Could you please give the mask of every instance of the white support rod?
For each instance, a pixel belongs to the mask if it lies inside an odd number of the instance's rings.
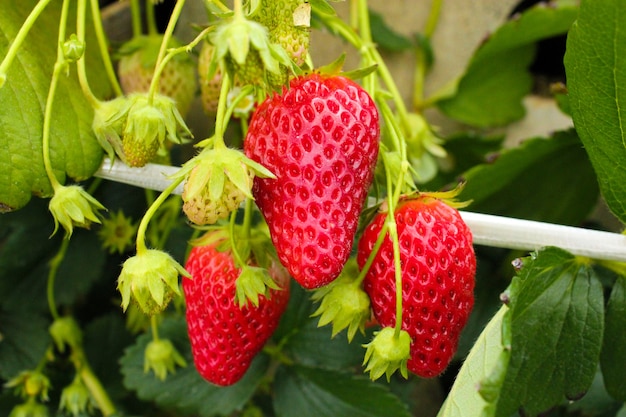
[[[555,246],[566,250],[573,254],[598,259],[626,262],[626,236],[618,233],[606,232],[548,223],[461,211],[461,215],[472,232],[474,243],[488,246],[533,251],[549,246]]]
[[[626,262],[626,235],[609,232],[598,231],[554,224],[462,211],[462,217],[472,231],[474,243],[488,246],[533,251],[549,246],[555,246],[566,250],[573,254],[598,259]],[[155,164],[149,164],[141,168],[131,168],[118,160],[113,165],[107,157],[95,175],[102,178],[139,187],[160,191],[166,188],[171,182],[168,177],[176,172],[180,168]],[[175,189],[174,194],[182,194],[182,185]]]
[[[178,171],[180,167],[169,166],[156,164],[148,164],[141,168],[130,167],[117,159],[113,164],[109,158],[105,158],[100,168],[94,175],[105,179],[125,184],[158,191],[163,191],[171,182],[168,178]],[[183,185],[181,184],[174,190],[173,194],[182,194],[182,189]]]

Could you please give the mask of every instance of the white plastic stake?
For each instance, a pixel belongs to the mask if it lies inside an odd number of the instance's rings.
[[[114,164],[109,158],[105,158],[102,165],[95,175],[104,179],[148,189],[159,191],[163,191],[171,182],[168,178],[181,168],[177,167],[155,164],[149,164],[139,168],[131,167],[116,159]],[[182,194],[183,186],[182,184],[174,190],[174,194]]]
[[[462,217],[471,230],[473,235],[474,243],[488,246],[533,251],[549,246],[555,246],[566,250],[573,254],[598,259],[626,262],[626,235],[609,232],[598,231],[554,224],[462,211]],[[141,168],[131,168],[117,159],[113,165],[108,157],[95,175],[102,178],[139,187],[160,191],[166,188],[171,182],[168,177],[178,171],[179,167],[149,164]],[[175,194],[182,194],[182,184],[174,190]]]

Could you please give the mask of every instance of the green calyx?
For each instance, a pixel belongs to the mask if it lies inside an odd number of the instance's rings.
[[[241,151],[220,146],[216,148],[203,150],[200,154],[187,163],[175,174],[174,178],[186,177],[182,198],[184,202],[183,210],[191,221],[199,225],[213,224],[218,220],[226,217],[233,211],[247,198],[253,198],[251,191],[254,177],[275,178],[273,174],[261,165],[246,157]]]
[[[410,358],[410,348],[411,340],[410,335],[405,331],[401,329],[398,333],[395,328],[386,327],[374,334],[374,339],[368,344],[364,345],[366,352],[363,365],[367,365],[365,371],[370,373],[370,379],[375,380],[385,374],[388,382],[393,373],[399,369],[401,374],[404,378],[408,378],[408,374],[407,363]]]
[[[14,407],[8,417],[48,417],[48,408],[42,404],[38,402],[33,398],[29,398],[25,403],[17,405]]]
[[[89,228],[92,223],[100,223],[98,210],[105,210],[105,207],[79,185],[73,185],[69,186],[60,186],[56,187],[55,192],[49,203],[49,209],[54,218],[55,226],[53,234],[57,232],[59,224],[65,229],[65,237],[70,238],[73,232],[74,226],[85,228]]]
[[[442,160],[448,156],[447,152],[441,145],[445,142],[436,135],[432,128],[421,114],[415,113],[407,113],[407,120],[411,130],[406,134],[407,150],[407,156],[412,168],[411,170],[416,181],[422,183],[429,181],[435,176],[439,169],[438,164],[438,160]]]
[[[90,413],[93,409],[92,399],[89,391],[83,382],[81,378],[77,376],[72,383],[68,385],[63,389],[59,403],[59,409],[68,413],[74,416],[78,416]]]
[[[140,167],[151,161],[155,157],[158,150],[162,148],[166,140],[179,144],[186,142],[192,135],[177,107],[173,99],[158,93],[151,97],[148,93],[134,93],[126,96],[100,103],[96,106],[92,123],[92,127],[98,142],[111,159],[116,155],[129,166]]]
[[[38,398],[44,401],[49,399],[48,394],[51,384],[47,376],[38,370],[27,370],[21,372],[15,377],[8,381],[4,386],[7,388],[15,388],[16,393],[23,398],[37,399]]]
[[[332,323],[332,337],[347,327],[347,338],[350,343],[358,330],[364,335],[365,325],[371,316],[370,307],[370,299],[356,279],[358,276],[358,270],[356,264],[350,263],[338,278],[330,284],[315,291],[312,297],[314,301],[321,301],[319,307],[312,315],[312,317],[319,317],[318,327]]]
[[[131,101],[125,95],[111,100],[98,103],[94,110],[94,117],[92,123],[92,129],[100,145],[112,161],[116,155],[123,156],[122,143],[122,137],[127,114],[131,105]]]
[[[131,102],[123,132],[122,141],[123,155],[117,155],[130,166],[140,167],[151,161],[155,157],[156,153],[164,144],[166,139],[177,144],[183,143],[191,134],[175,104],[174,100],[161,94],[155,94],[152,101],[147,93],[136,93],[129,96]]]
[[[122,296],[122,307],[125,312],[133,299],[145,314],[152,315],[159,313],[165,309],[174,295],[180,295],[178,280],[179,275],[190,277],[189,273],[167,253],[154,249],[145,249],[124,262],[121,274],[118,279],[118,289]]]
[[[209,80],[216,72],[221,61],[225,61],[228,70],[234,73],[235,81],[239,78],[246,84],[257,84],[264,79],[268,73],[279,77],[283,72],[282,68],[293,68],[293,62],[283,47],[271,42],[267,28],[263,25],[247,18],[241,13],[236,13],[231,17],[222,21],[209,36],[209,41],[215,48],[209,67],[208,74]],[[255,65],[248,66],[248,61]]]
[[[250,302],[254,307],[258,307],[259,303],[259,296],[270,298],[271,294],[271,290],[280,290],[280,288],[274,281],[266,268],[244,265],[235,283],[236,290],[235,297],[236,302],[241,309]]]
[[[172,344],[170,340],[164,339],[157,339],[150,342],[145,349],[144,366],[144,372],[153,371],[156,377],[162,381],[165,380],[168,374],[175,373],[177,366],[185,368],[187,364],[185,360]]]
[[[82,344],[82,332],[74,318],[68,316],[56,319],[49,328],[49,332],[59,352],[64,353],[67,346],[71,349],[79,348]]]

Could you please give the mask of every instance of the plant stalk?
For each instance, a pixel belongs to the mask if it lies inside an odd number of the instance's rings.
[[[6,76],[9,68],[16,56],[26,37],[38,18],[44,10],[51,0],[40,0],[35,6],[20,28],[15,38],[11,44],[4,58],[0,64],[0,89],[6,80]]]

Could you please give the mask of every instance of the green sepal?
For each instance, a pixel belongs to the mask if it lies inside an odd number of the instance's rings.
[[[398,369],[404,378],[408,378],[408,372],[407,363],[410,358],[410,351],[411,337],[406,331],[402,330],[396,333],[396,329],[389,327],[384,327],[383,329],[375,333],[372,341],[364,346],[366,349],[363,365],[367,365],[364,372],[369,372],[371,380],[375,380],[385,374],[388,382],[393,373]]]
[[[4,387],[9,388],[14,388],[17,395],[23,398],[29,398],[34,399],[38,398],[45,401],[49,400],[48,393],[51,386],[51,383],[48,377],[38,370],[24,370],[4,384]]]
[[[370,66],[361,68],[345,72],[341,72],[340,75],[346,78],[353,80],[358,80],[364,78],[369,75],[377,71],[378,67],[378,63]]]
[[[44,405],[38,402],[34,398],[30,398],[25,402],[15,406],[10,413],[9,417],[48,417],[48,408]]]
[[[193,168],[198,170],[195,176],[196,180],[186,186],[185,198],[190,199],[200,194],[204,188],[208,186],[209,197],[214,200],[220,199],[223,191],[226,177],[248,198],[253,198],[251,191],[251,183],[249,179],[249,170],[253,171],[255,176],[266,178],[277,178],[271,172],[260,164],[252,160],[239,150],[224,147],[206,148],[199,154],[187,162],[174,174],[169,178],[173,180],[182,177],[188,177]],[[208,139],[206,144],[210,145],[213,141]]]
[[[59,224],[65,229],[65,238],[71,238],[74,226],[85,228],[89,228],[92,223],[101,223],[99,210],[105,210],[105,207],[79,185],[71,185],[69,186],[59,186],[55,189],[55,193],[49,203],[49,209],[54,219],[55,226],[53,235],[57,232]]]
[[[343,53],[336,59],[330,63],[326,65],[319,67],[316,71],[322,74],[334,75],[338,75],[341,71],[345,62],[347,54]]]
[[[153,315],[164,310],[173,296],[181,294],[178,282],[178,275],[190,277],[189,273],[167,253],[154,249],[145,249],[124,262],[121,273],[118,279],[118,288],[122,297],[122,307],[125,312],[132,299],[136,302],[145,314]]]
[[[247,265],[243,266],[240,274],[235,283],[236,289],[235,300],[241,309],[249,302],[256,308],[259,304],[259,296],[264,296],[269,299],[271,295],[270,290],[279,290],[280,288],[271,277],[268,270],[265,268]]]
[[[93,410],[93,401],[89,391],[83,382],[81,378],[77,375],[72,382],[63,389],[59,402],[59,410],[65,411],[73,416],[78,416],[86,414],[90,415]]]
[[[59,352],[64,353],[67,347],[75,349],[82,345],[82,332],[78,324],[74,318],[70,316],[55,319],[49,328],[49,332]]]
[[[370,299],[356,279],[359,275],[356,263],[351,259],[338,278],[328,285],[316,290],[311,297],[313,301],[321,301],[318,308],[310,317],[319,317],[318,328],[332,323],[332,337],[347,327],[347,338],[350,343],[358,330],[365,334],[365,325],[371,317],[370,304]]]
[[[156,339],[149,342],[145,348],[144,365],[144,372],[146,373],[152,371],[159,380],[164,381],[167,377],[167,375],[175,373],[177,366],[183,368],[187,366],[187,363],[181,354],[176,349],[170,340],[166,339]]]

